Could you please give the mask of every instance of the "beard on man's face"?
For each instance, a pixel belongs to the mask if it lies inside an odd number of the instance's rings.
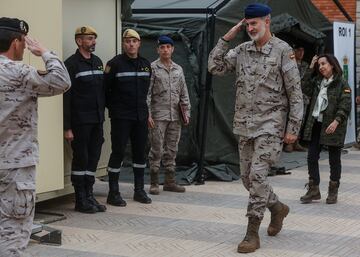
[[[247,32],[251,40],[256,41],[257,41],[262,38],[265,34],[266,30],[265,24],[262,24],[258,32],[254,35],[250,34],[249,31]]]

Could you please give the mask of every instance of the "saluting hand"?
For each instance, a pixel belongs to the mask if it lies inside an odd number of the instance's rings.
[[[235,38],[238,33],[242,30],[242,25],[244,24],[245,20],[245,18],[243,19],[237,24],[228,31],[223,37],[224,40],[229,41],[230,41]]]
[[[27,46],[30,52],[36,56],[42,56],[42,54],[48,51],[47,49],[40,44],[40,42],[28,36],[26,36],[25,39]]]

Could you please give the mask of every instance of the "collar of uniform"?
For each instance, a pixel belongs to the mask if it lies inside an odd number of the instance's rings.
[[[160,61],[160,59],[159,57],[156,61],[156,65],[160,68],[165,69],[167,70],[166,66]],[[175,69],[177,68],[175,63],[171,60],[171,69]]]
[[[135,61],[140,59],[140,55],[138,54],[139,55],[135,58],[133,58],[129,57],[126,53],[123,53],[124,58],[127,60],[131,61]]]
[[[90,58],[88,59],[84,58],[84,57],[80,52],[78,48],[76,51],[76,54],[80,60],[87,61],[88,62],[92,60],[93,59],[93,55],[94,54],[90,53]]]
[[[254,51],[254,52],[258,51],[264,54],[268,54],[270,53],[273,46],[273,42],[275,37],[273,35],[266,44],[263,46],[258,50],[256,47],[255,41],[251,41],[247,48],[247,51]]]

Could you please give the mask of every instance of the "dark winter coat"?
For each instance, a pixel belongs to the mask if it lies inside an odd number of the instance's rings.
[[[322,112],[323,116],[320,138],[320,145],[337,146],[343,147],[347,128],[347,120],[350,113],[352,100],[351,95],[351,89],[346,81],[339,75],[334,75],[334,79],[328,86],[327,92],[328,102],[327,108]],[[311,140],[313,126],[315,119],[312,114],[320,89],[320,85],[323,77],[319,75],[311,78],[312,69],[305,76],[302,86],[303,93],[311,98],[310,103],[309,114],[305,124],[303,139],[307,141]],[[326,134],[325,131],[327,128],[335,119],[340,123],[333,134]]]

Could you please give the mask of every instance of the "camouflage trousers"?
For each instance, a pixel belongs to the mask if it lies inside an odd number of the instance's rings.
[[[35,201],[35,166],[30,167],[9,169],[0,169],[0,252],[0,257],[18,257],[23,256],[23,251],[26,247],[29,241],[31,233],[34,215]]]
[[[150,151],[149,156],[150,169],[155,171],[159,170],[161,159],[165,169],[175,169],[175,161],[178,149],[178,144],[180,139],[181,131],[181,125],[180,121],[164,121],[154,120],[155,127],[149,131],[149,136],[151,147]]]
[[[238,146],[239,148],[241,177],[244,187],[249,191],[249,198],[247,212],[246,216],[251,217],[263,218],[266,207],[272,206],[274,204],[278,201],[278,197],[274,192],[268,181],[267,176],[271,166],[279,160],[282,149],[283,140],[277,136],[267,135],[262,135],[255,138],[240,137]]]

